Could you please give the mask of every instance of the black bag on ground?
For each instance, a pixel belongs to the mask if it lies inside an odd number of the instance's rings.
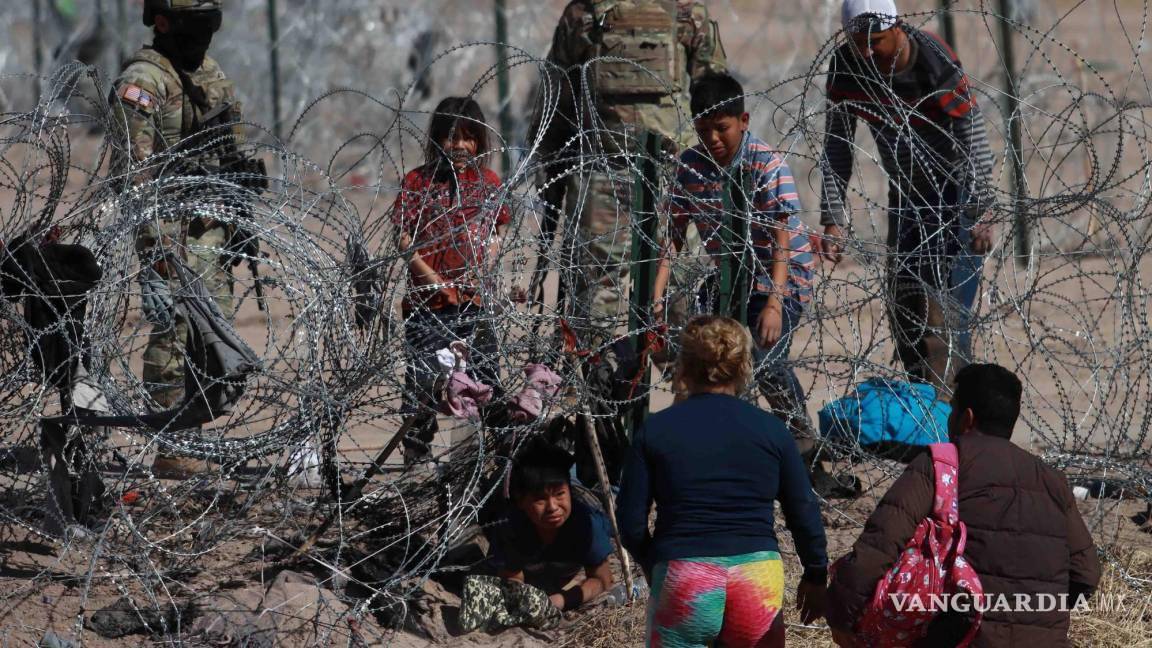
[[[40,373],[42,383],[64,389],[69,389],[80,359],[88,294],[102,277],[102,271],[91,251],[84,246],[55,243],[37,244],[30,237],[22,236],[5,246],[0,244],[0,294],[7,299],[21,304],[25,322],[29,357]]]

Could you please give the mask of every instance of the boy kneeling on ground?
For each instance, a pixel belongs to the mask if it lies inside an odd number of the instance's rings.
[[[564,611],[574,610],[610,588],[613,578],[608,559],[613,550],[609,522],[604,514],[572,495],[570,471],[574,462],[570,454],[537,436],[530,440],[515,459],[509,482],[510,503],[507,520],[487,532],[491,546],[491,564],[498,576],[470,575],[465,582],[460,616],[462,629],[466,632],[485,627],[491,629],[521,625],[543,629],[554,627]],[[571,585],[582,569],[585,577],[580,584]]]

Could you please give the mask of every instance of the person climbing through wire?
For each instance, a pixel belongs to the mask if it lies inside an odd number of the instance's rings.
[[[835,50],[828,68],[825,146],[819,161],[823,177],[821,253],[832,262],[840,261],[850,220],[847,202],[848,185],[853,173],[857,121],[867,122],[888,180],[888,271],[886,304],[899,359],[912,379],[934,385],[939,399],[946,399],[953,374],[971,359],[971,330],[983,263],[994,242],[994,228],[989,218],[996,188],[991,178],[993,161],[977,96],[954,50],[938,36],[901,21],[893,0],[845,0],[842,5],[842,24],[847,42]]]
[[[608,559],[613,550],[610,522],[600,510],[585,502],[574,493],[571,477],[573,457],[540,435],[527,441],[515,458],[509,477],[509,504],[505,521],[486,530],[491,547],[489,568],[496,570],[496,576],[474,575],[466,579],[461,610],[461,625],[465,631],[520,625],[546,629],[559,621],[561,611],[575,610],[611,588],[614,580]]]
[[[674,255],[683,245],[687,225],[694,222],[717,269],[699,291],[696,312],[729,316],[746,323],[754,340],[755,382],[771,411],[785,421],[813,475],[814,486],[825,496],[842,490],[830,481],[817,457],[816,437],[806,407],[806,395],[788,359],[793,337],[812,294],[813,260],[807,228],[800,218],[801,204],[788,162],[748,130],[750,117],[745,108],[742,84],[726,73],[702,76],[691,88],[691,107],[700,144],[684,152],[669,203],[670,218],[669,233],[655,281],[653,312],[661,317]]]
[[[512,218],[508,205],[501,197],[501,179],[488,166],[490,128],[478,103],[471,97],[447,97],[436,106],[429,121],[424,163],[406,174],[393,206],[392,219],[396,226],[398,247],[407,255],[410,284],[402,306],[408,354],[405,377],[406,410],[421,421],[403,441],[407,465],[431,460],[430,446],[438,428],[434,414],[439,401],[435,383],[444,370],[437,364],[437,352],[462,342],[474,378],[495,388],[499,378],[495,333],[484,319],[495,297],[494,266],[499,257],[502,234]],[[522,300],[522,291],[514,288],[510,296],[515,301]]]

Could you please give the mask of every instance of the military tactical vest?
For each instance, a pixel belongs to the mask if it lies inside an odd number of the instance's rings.
[[[598,46],[597,56],[611,59],[598,61],[595,75],[597,90],[601,95],[619,97],[664,96],[684,91],[685,64],[683,50],[678,40],[677,0],[601,0],[593,3],[592,41]]]
[[[226,103],[232,104],[237,112],[235,90],[231,81],[227,79],[214,61],[208,57],[199,70],[190,74],[180,72],[166,56],[151,48],[142,48],[132,55],[126,64],[126,68],[138,63],[146,63],[162,70],[169,91],[156,117],[163,140],[157,143],[157,153],[200,132],[204,115],[214,108]],[[233,118],[238,119],[239,115],[234,113]]]

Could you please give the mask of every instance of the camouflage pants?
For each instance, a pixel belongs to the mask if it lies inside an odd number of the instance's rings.
[[[184,375],[185,347],[189,324],[183,315],[177,312],[172,326],[162,328],[154,326],[149,336],[143,357],[143,380],[150,395],[161,407],[172,407],[184,397]],[[221,225],[204,230],[200,228],[189,228],[184,248],[177,246],[168,252],[178,255],[201,280],[224,314],[230,316],[232,309],[232,277],[230,269],[222,260],[223,250],[228,241],[228,231]],[[156,236],[156,225],[145,225],[137,240],[145,263],[157,257],[158,252],[148,250],[151,245],[172,245],[172,241],[180,241],[185,225],[181,222],[165,222],[162,226],[162,236]],[[184,289],[177,281],[171,280],[167,283],[173,294],[178,294]]]
[[[472,575],[465,578],[460,611],[460,628],[466,633],[480,629],[495,630],[518,626],[523,626],[543,630],[555,628],[562,619],[561,611],[554,606],[545,591],[522,582],[492,576]]]
[[[593,172],[571,177],[565,196],[565,213],[574,226],[567,263],[572,273],[574,325],[589,346],[601,346],[626,330],[629,320],[633,234],[631,214],[634,177],[630,169],[608,172]],[[677,327],[685,323],[694,299],[694,290],[675,292],[679,296],[668,305],[667,320]],[[676,285],[683,285],[699,274],[686,263],[674,264],[669,293]],[[690,227],[684,248],[687,252],[700,249],[700,239],[695,227]]]

